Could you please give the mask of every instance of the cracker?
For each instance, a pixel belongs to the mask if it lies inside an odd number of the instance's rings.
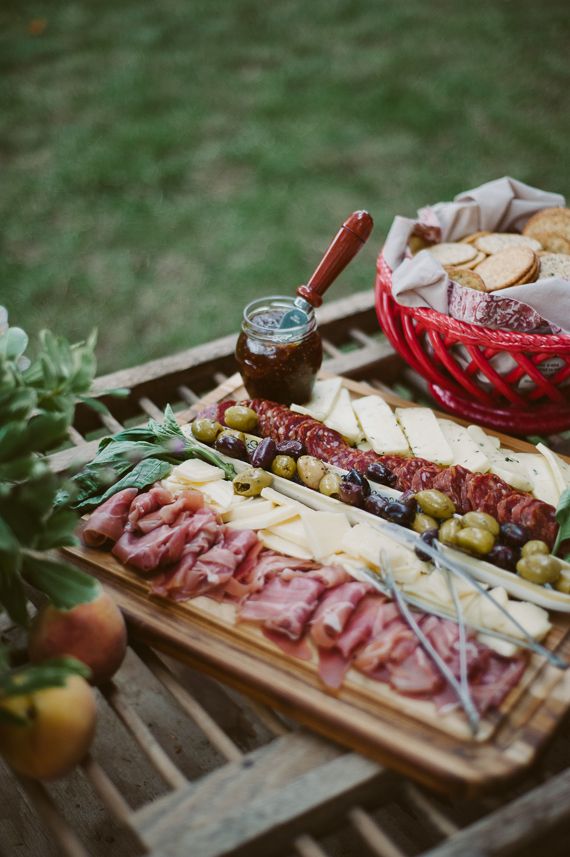
[[[539,232],[535,233],[538,239],[541,243],[545,251],[552,253],[570,254],[570,239],[559,233],[551,231]]]
[[[540,278],[557,277],[570,281],[570,254],[554,253],[545,252],[539,257],[540,271]]]
[[[464,265],[460,267],[463,267],[473,269],[483,261],[488,255],[483,252],[479,250],[475,258]]]
[[[549,233],[555,233],[569,241],[570,241],[570,209],[558,207],[560,208],[548,208],[538,212],[528,220],[523,230],[523,234],[540,240],[537,236],[537,232],[545,235]]]
[[[527,246],[535,252],[542,249],[541,244],[534,238],[514,233],[493,233],[476,239],[475,244],[477,249],[489,255],[494,254],[510,246],[519,245]]]
[[[488,292],[499,290],[517,284],[522,279],[530,274],[537,263],[537,256],[531,248],[523,245],[517,245],[508,247],[491,255],[478,266],[476,272],[482,279]]]
[[[433,246],[428,250],[434,257],[438,261],[443,265],[462,265],[474,259],[477,254],[476,248],[469,244],[455,243],[446,243],[444,242]]]
[[[492,234],[487,230],[480,230],[467,235],[461,239],[461,243],[466,243],[473,244],[478,238],[486,236]]]
[[[444,266],[444,267],[450,279],[462,286],[475,290],[485,292],[485,285],[481,277],[475,272],[471,270],[448,265]]]
[[[535,262],[531,269],[517,281],[514,285],[519,285],[526,284],[534,282],[539,278],[540,266],[539,261],[537,257]]]

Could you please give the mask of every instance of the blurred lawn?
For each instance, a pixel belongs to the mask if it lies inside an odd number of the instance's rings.
[[[8,306],[12,319],[34,332],[45,326],[79,339],[97,324],[101,370],[115,369],[192,345],[237,329],[244,302],[270,292],[289,292],[311,272],[332,233],[353,208],[369,207],[378,224],[369,245],[333,289],[335,298],[372,286],[375,254],[392,217],[506,173],[569,196],[569,18],[566,0],[468,3],[370,0],[148,0],[78,0],[74,2],[3,0],[0,10],[2,85],[0,123],[2,258],[0,264],[0,301]]]

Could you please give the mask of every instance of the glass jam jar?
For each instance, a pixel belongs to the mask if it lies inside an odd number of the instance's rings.
[[[237,342],[235,354],[246,389],[252,398],[264,398],[288,405],[292,403],[302,404],[310,399],[313,385],[323,357],[321,338],[319,333],[313,308],[308,308],[307,322],[299,326],[280,330],[279,325],[285,313],[295,307],[293,298],[285,296],[270,296],[253,301],[246,306],[243,314],[242,329]]]

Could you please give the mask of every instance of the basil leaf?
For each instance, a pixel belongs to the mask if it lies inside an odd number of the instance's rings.
[[[0,601],[13,621],[21,625],[26,626],[28,622],[26,599],[20,575],[21,559],[19,543],[7,523],[0,516]]]
[[[555,543],[553,549],[553,553],[556,553],[561,544],[570,538],[570,488],[567,488],[562,494],[559,501],[556,512],[556,517],[559,527]]]
[[[89,498],[74,506],[77,511],[84,513],[100,505],[116,493],[126,488],[134,487],[141,489],[153,484],[159,480],[167,477],[173,467],[170,463],[150,457],[140,462],[126,475],[103,493]]]
[[[48,596],[56,608],[70,609],[79,604],[92,601],[101,593],[101,587],[97,580],[74,566],[27,551],[23,551],[23,576],[28,583]]]

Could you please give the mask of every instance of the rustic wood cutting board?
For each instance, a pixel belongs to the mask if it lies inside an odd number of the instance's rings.
[[[64,551],[102,580],[126,615],[131,632],[157,648],[204,671],[263,702],[276,707],[319,732],[436,789],[448,792],[473,794],[500,784],[530,766],[570,706],[570,671],[563,673],[534,655],[521,684],[510,693],[500,709],[484,719],[478,739],[471,738],[461,712],[440,716],[431,702],[409,699],[351,669],[342,688],[336,694],[325,688],[316,672],[316,661],[308,663],[288,657],[262,635],[258,628],[248,623],[236,624],[234,607],[203,597],[177,604],[162,598],[149,597],[147,582],[106,553],[77,546]],[[545,645],[570,659],[570,616],[558,615]],[[240,377],[235,375],[206,397],[203,403],[244,396]],[[379,394],[373,387],[346,380],[346,386],[356,395]],[[526,451],[534,449],[528,444],[499,434],[503,446]],[[410,407],[410,403],[384,392],[383,397],[392,405]]]

